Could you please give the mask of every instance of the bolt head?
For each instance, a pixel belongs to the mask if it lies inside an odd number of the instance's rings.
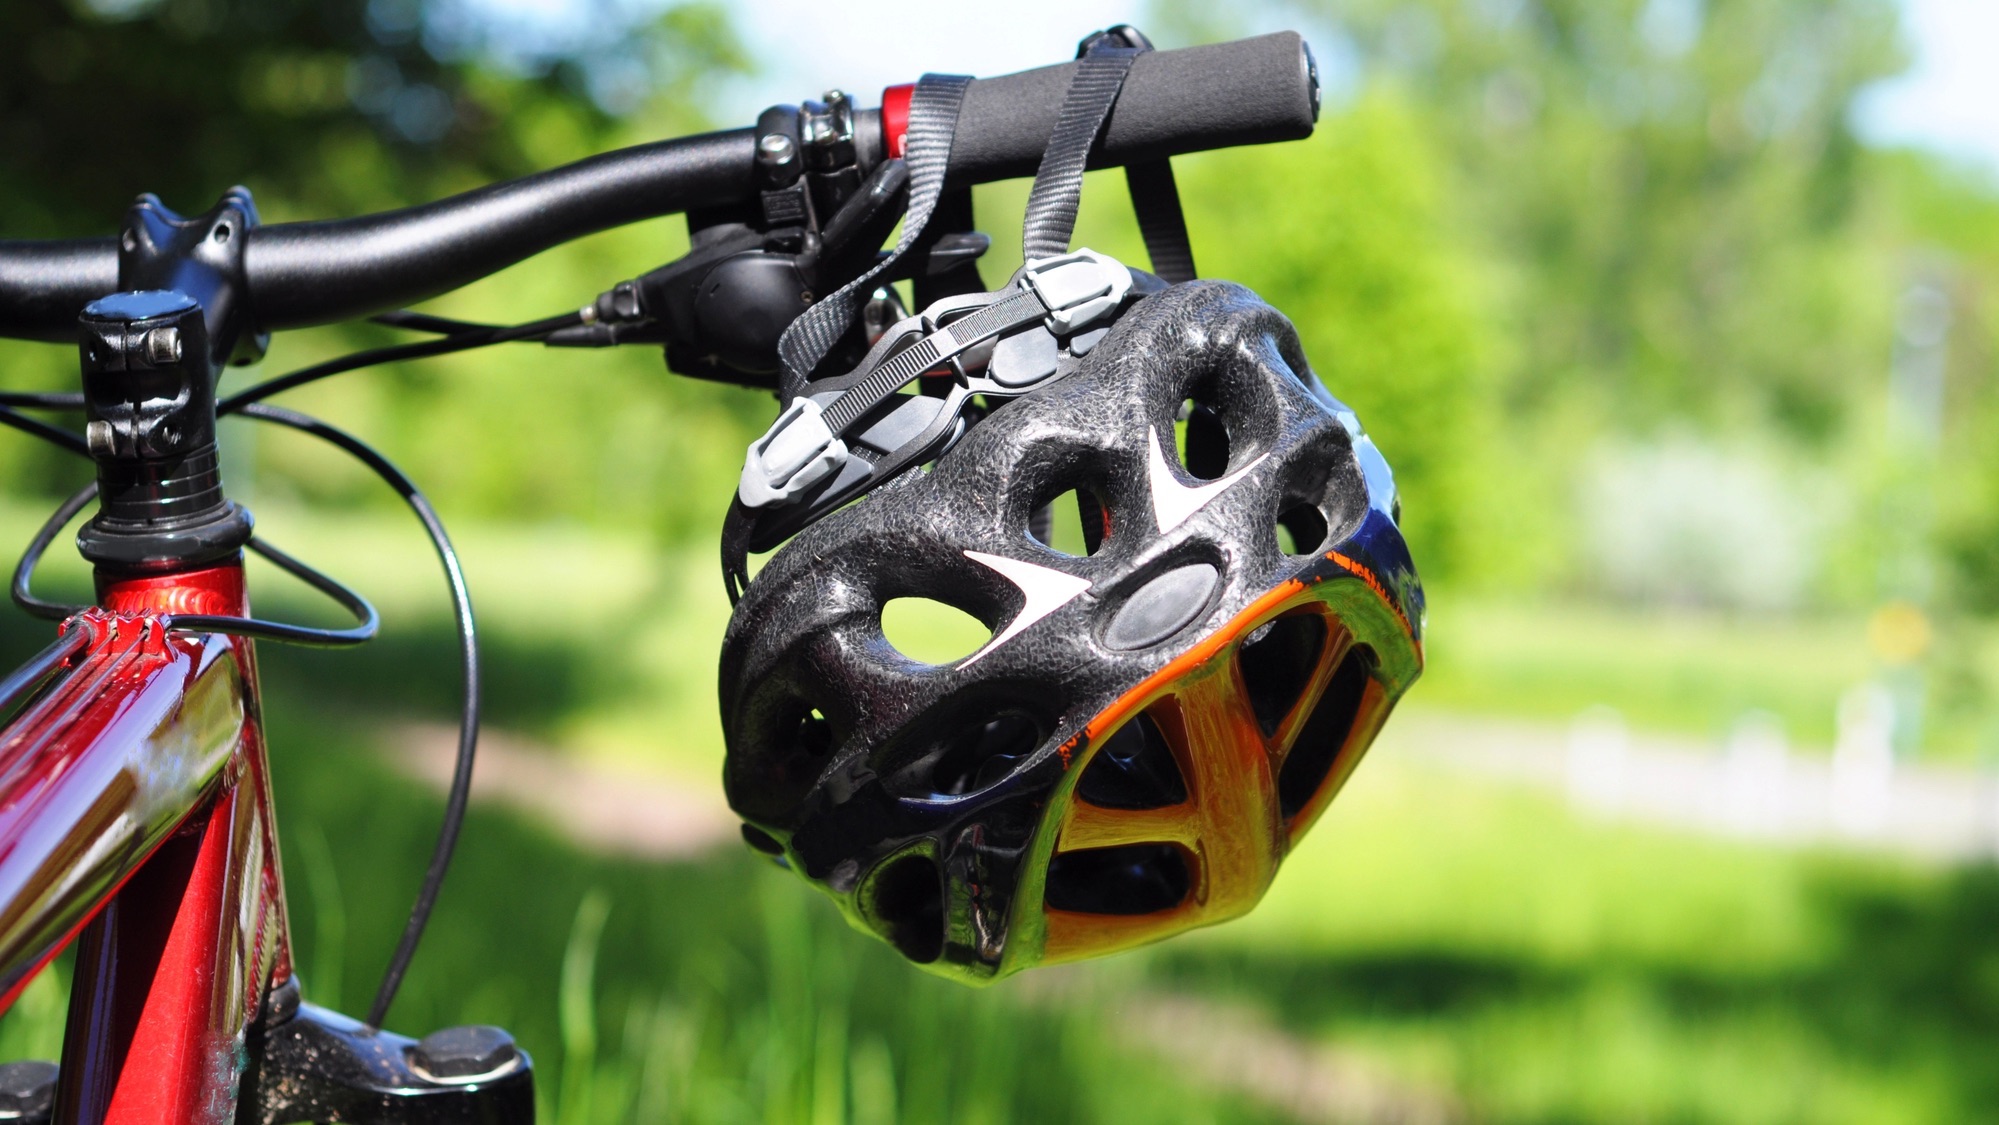
[[[797,146],[790,136],[780,133],[774,133],[764,136],[759,142],[759,156],[764,162],[780,166],[788,163],[795,158]]]
[[[51,1109],[55,1084],[59,1072],[56,1063],[38,1060],[25,1060],[0,1065],[0,1121],[15,1120],[45,1116]]]
[[[446,1082],[464,1082],[497,1075],[512,1066],[519,1057],[519,1052],[511,1035],[498,1027],[472,1025],[442,1029],[425,1037],[410,1049],[410,1063],[427,1077]]]
[[[155,365],[162,365],[179,361],[182,355],[182,344],[179,328],[171,326],[167,326],[153,329],[146,333],[144,344],[145,353],[148,360]]]
[[[115,455],[114,429],[109,422],[102,420],[93,420],[86,425],[86,440],[90,453],[95,457],[110,457]]]

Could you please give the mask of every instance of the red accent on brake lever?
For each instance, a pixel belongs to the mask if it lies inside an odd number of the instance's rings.
[[[883,142],[890,158],[901,158],[905,155],[906,141],[911,100],[915,89],[914,83],[888,87],[883,91],[880,114]]]

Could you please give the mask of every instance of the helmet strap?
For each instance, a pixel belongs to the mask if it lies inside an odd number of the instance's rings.
[[[1135,58],[1154,49],[1144,35],[1130,25],[1120,25],[1085,38],[1077,49],[1079,63],[1031,190],[1023,231],[1024,258],[1030,261],[1062,254],[1068,249],[1080,203],[1082,175],[1091,151],[1101,134]],[[1169,158],[1127,164],[1125,179],[1154,274],[1170,283],[1190,281],[1198,276]]]
[[[813,373],[854,324],[867,300],[911,250],[921,244],[934,214],[946,225],[969,225],[970,195],[961,188],[945,197],[944,182],[958,116],[970,78],[925,74],[912,95],[905,158],[909,174],[909,198],[902,233],[892,251],[865,273],[811,306],[786,329],[779,342],[781,417],[770,433],[752,446],[752,458],[794,424],[824,440],[807,442],[826,463],[797,479],[817,481],[849,450],[833,437],[906,382],[926,364],[947,356],[990,332],[968,333],[975,323],[991,320],[990,331],[1011,331],[1016,320],[1027,323],[1058,307],[1033,284],[1036,268],[1060,268],[1072,259],[1102,259],[1090,252],[1069,255],[1086,167],[1134,61],[1152,47],[1136,29],[1121,25],[1083,40],[1078,61],[1030,192],[1023,223],[1024,275],[1030,294],[995,293],[993,306],[940,333],[946,344],[924,340],[875,369],[832,381],[842,397],[824,408],[800,399],[815,388]],[[1127,166],[1126,179],[1155,274],[1169,282],[1192,281],[1196,272],[1170,163],[1163,158]],[[776,531],[794,532],[824,511],[774,511],[749,507],[740,495],[733,500],[722,530],[721,559],[725,585],[733,605],[747,587],[749,549]],[[942,437],[962,406],[962,393],[917,439],[881,464],[844,488],[833,482],[836,493],[877,486]],[[866,376],[857,386],[843,386],[856,376]],[[1121,287],[1111,305],[1124,299]]]
[[[781,404],[787,406],[802,393],[814,370],[852,325],[877,283],[920,239],[941,196],[959,110],[971,79],[965,76],[926,74],[917,84],[911,102],[904,159],[909,170],[909,199],[902,232],[892,253],[857,278],[810,306],[789,325],[779,340]]]

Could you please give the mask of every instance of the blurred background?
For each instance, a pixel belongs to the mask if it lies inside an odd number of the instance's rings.
[[[930,69],[988,75],[1065,59],[1085,32],[1128,19],[1169,47],[1293,26],[1313,43],[1328,93],[1313,140],[1176,160],[1202,273],[1246,283],[1295,319],[1321,378],[1359,412],[1398,472],[1410,541],[1430,587],[1429,669],[1343,796],[1250,919],[1095,966],[1036,972],[981,992],[922,976],[742,846],[720,801],[713,662],[726,616],[714,540],[745,442],[769,421],[766,395],[669,377],[657,355],[498,350],[345,376],[289,398],[376,441],[426,487],[458,538],[488,638],[489,740],[461,858],[390,1024],[415,1034],[452,1022],[504,1023],[536,1054],[547,1121],[1955,1122],[1999,1116],[1999,236],[1999,14],[1979,0],[1310,0],[1293,3],[1020,3],[994,8],[756,0],[730,7],[655,0],[46,0],[7,11],[17,61],[0,72],[0,235],[30,238],[108,232],[138,190],[198,213],[235,181],[251,185],[267,221],[337,216],[417,202],[628,143],[752,121],[757,108],[842,86],[862,96]],[[455,687],[448,605],[418,528],[362,471],[298,440],[226,424],[231,483],[272,539],[353,581],[384,609],[383,639],[354,655],[266,648],[264,662],[294,926],[308,997],[363,1008],[414,890],[436,821]],[[510,323],[569,309],[685,248],[672,219],[584,240],[426,307],[439,314]],[[88,470],[17,435],[0,438],[0,539],[19,544]],[[58,963],[0,1025],[0,1056],[55,1056],[67,968]],[[1088,192],[1078,243],[1144,260],[1117,175]],[[283,336],[258,372],[267,375],[392,338],[367,324]],[[989,282],[1017,264],[1022,183],[980,189]],[[0,387],[67,388],[76,378],[68,349],[1,344]],[[47,642],[45,626],[0,614],[0,656],[18,660]],[[272,611],[319,612],[279,576],[258,576]],[[50,590],[88,588],[74,557],[51,561]]]

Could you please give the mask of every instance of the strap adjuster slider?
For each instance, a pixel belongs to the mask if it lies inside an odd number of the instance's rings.
[[[793,401],[773,423],[767,433],[749,445],[737,495],[746,507],[759,508],[789,501],[828,476],[845,463],[850,453],[846,445],[834,435],[824,419],[821,406],[809,398],[801,397]]]
[[[1035,260],[1024,264],[1022,281],[1048,308],[1048,326],[1059,335],[1066,335],[1099,319],[1119,306],[1131,288],[1130,270],[1114,259],[1086,248],[1054,257]]]

